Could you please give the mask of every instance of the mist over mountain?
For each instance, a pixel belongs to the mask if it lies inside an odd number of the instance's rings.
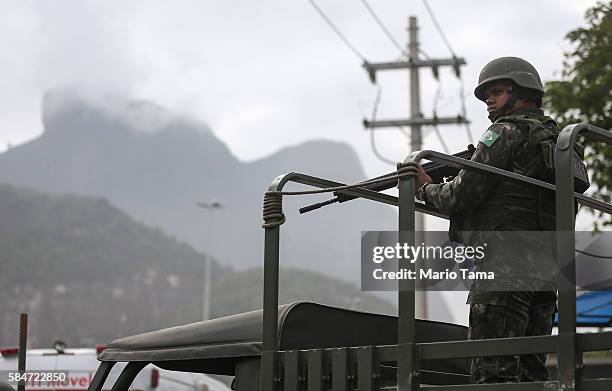
[[[43,102],[44,133],[37,139],[0,154],[0,181],[34,188],[53,193],[71,193],[105,198],[137,220],[156,226],[233,267],[244,268],[261,266],[263,262],[262,196],[273,179],[281,173],[294,171],[341,181],[353,182],[365,179],[358,157],[348,144],[328,141],[314,141],[283,149],[265,158],[250,162],[239,161],[205,124],[173,114],[150,102],[111,102],[88,100],[65,90],[48,93]],[[394,229],[398,217],[391,207],[360,200],[335,205],[300,216],[297,208],[332,197],[331,196],[285,197],[283,207],[288,220],[281,228],[281,265],[317,270],[346,280],[357,281],[359,276],[360,232],[364,230]],[[197,201],[219,200],[225,207],[211,213],[194,205]],[[304,187],[287,186],[292,189]]]

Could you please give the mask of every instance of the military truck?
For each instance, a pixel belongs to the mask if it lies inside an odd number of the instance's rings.
[[[85,391],[88,387],[98,366],[97,356],[105,349],[104,345],[98,345],[94,348],[69,348],[61,341],[56,341],[52,349],[27,349],[26,354],[27,370],[33,373],[37,371],[41,374],[47,371],[61,371],[55,379],[25,381],[24,387],[25,391]],[[161,370],[149,364],[141,370],[129,387],[129,391],[229,391],[228,387],[219,381],[200,373],[189,373]],[[0,348],[0,372],[6,373],[10,371],[15,373],[18,369],[18,347],[13,347]],[[108,375],[107,384],[114,384],[126,363],[118,363]]]
[[[557,261],[566,266],[565,275],[570,281],[560,288],[558,297],[559,319],[558,335],[468,341],[464,326],[415,319],[415,289],[398,290],[398,317],[394,317],[335,308],[312,303],[296,303],[278,306],[278,289],[280,226],[285,220],[282,209],[283,187],[290,181],[337,193],[337,197],[360,198],[397,206],[399,210],[399,233],[401,242],[415,244],[415,211],[445,217],[440,211],[415,201],[415,164],[424,159],[437,163],[439,167],[470,170],[487,175],[494,175],[556,192],[556,230],[573,233],[575,222],[575,202],[608,214],[612,213],[612,206],[574,191],[576,155],[574,146],[580,135],[588,141],[611,143],[612,133],[585,123],[565,127],[557,139],[555,185],[470,161],[461,156],[453,156],[431,151],[420,151],[411,154],[395,173],[351,186],[321,178],[295,173],[282,174],[272,182],[264,200],[264,226],[265,233],[263,310],[226,317],[119,339],[109,344],[99,357],[101,363],[88,391],[99,391],[114,364],[128,362],[111,391],[125,391],[140,371],[149,363],[168,370],[234,375],[234,390],[280,390],[337,391],[357,389],[363,391],[390,389],[405,390],[434,389],[439,391],[464,390],[612,390],[612,377],[593,379],[585,378],[582,363],[583,352],[612,350],[612,332],[576,333],[575,246],[573,235],[566,235],[567,240],[556,241]],[[476,357],[539,353],[557,353],[557,381],[514,384],[469,385],[469,359]],[[384,186],[399,186],[399,197],[378,192]]]

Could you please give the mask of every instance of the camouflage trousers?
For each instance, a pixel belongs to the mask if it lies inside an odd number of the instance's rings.
[[[518,291],[514,292],[488,292],[482,295],[475,294],[470,296],[469,340],[542,335],[550,335],[552,330],[553,318],[556,308],[554,292],[533,292]],[[547,354],[507,356],[477,358],[472,361],[471,374],[471,382],[476,384],[485,383],[512,382],[544,381],[549,379],[549,374],[545,364]]]

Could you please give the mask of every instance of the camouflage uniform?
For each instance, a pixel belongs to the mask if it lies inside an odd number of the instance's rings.
[[[482,339],[551,334],[556,297],[552,286],[525,289],[516,278],[517,269],[529,280],[541,282],[547,278],[541,275],[542,265],[535,265],[543,260],[530,250],[520,251],[520,256],[509,258],[504,246],[521,247],[503,237],[505,232],[554,230],[554,194],[539,190],[530,186],[502,180],[498,177],[477,174],[472,171],[463,170],[449,183],[428,185],[425,190],[425,201],[451,216],[451,233],[473,231],[472,237],[450,237],[468,244],[495,242],[498,246],[496,251],[491,247],[494,262],[476,266],[476,270],[494,266],[497,284],[492,288],[479,282],[473,283],[468,300],[470,304],[470,339]],[[557,125],[539,109],[531,109],[498,118],[483,135],[471,160],[509,171],[539,179],[546,180],[546,157],[542,152],[542,143],[554,140],[559,131]],[[526,355],[522,356],[489,357],[474,359],[472,366],[472,381],[476,383],[509,382],[547,380],[549,376],[545,365],[546,355]],[[486,231],[495,231],[499,237],[483,237]]]

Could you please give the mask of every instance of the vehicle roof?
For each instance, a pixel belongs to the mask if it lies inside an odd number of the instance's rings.
[[[178,370],[186,368],[197,372],[225,374],[233,374],[237,361],[260,356],[263,324],[263,311],[259,310],[216,319],[170,328],[118,339],[109,344],[97,359],[104,361],[141,361],[152,362],[163,368]],[[299,302],[279,306],[278,327],[280,338],[280,350],[295,350],[333,347],[395,344],[397,340],[397,318],[392,316],[355,311],[306,302]],[[417,320],[416,327],[417,342],[429,342],[463,340],[467,339],[467,328],[463,326],[433,321]],[[465,372],[467,367],[466,360],[439,360],[428,369],[449,372]]]

